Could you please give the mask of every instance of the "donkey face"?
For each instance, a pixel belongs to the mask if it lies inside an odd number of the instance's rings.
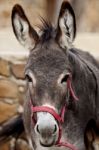
[[[52,108],[59,114],[60,114],[62,108],[65,103],[68,107],[69,105],[69,94],[70,94],[67,87],[67,81],[72,71],[68,60],[67,53],[68,48],[70,47],[73,40],[75,36],[76,27],[75,22],[75,18],[74,13],[69,3],[65,2],[62,5],[59,16],[58,22],[57,29],[54,29],[43,20],[44,27],[43,28],[41,36],[38,35],[36,31],[32,28],[21,6],[17,5],[13,8],[12,15],[12,24],[14,32],[16,36],[20,43],[30,50],[31,50],[29,58],[27,64],[25,73],[27,78],[28,94],[28,103],[29,101],[29,104],[31,99],[31,103],[35,106],[48,106]],[[51,146],[56,143],[57,139],[58,139],[59,129],[57,121],[55,119],[50,113],[46,112],[37,112],[35,116],[36,119],[36,123],[34,129],[35,129],[35,133],[36,135],[39,139],[40,144],[44,146]],[[33,131],[33,125],[31,121],[30,125],[30,127]],[[28,117],[24,119],[28,121]],[[28,114],[29,116],[32,114]]]

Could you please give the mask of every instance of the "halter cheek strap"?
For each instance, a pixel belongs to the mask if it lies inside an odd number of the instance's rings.
[[[39,106],[33,107],[35,106],[31,105],[31,111],[34,113],[32,114],[39,112],[48,112],[49,113],[57,120],[59,128],[59,132],[58,139],[55,144],[55,146],[60,147],[62,146],[70,148],[72,150],[78,150],[74,147],[75,146],[67,142],[61,142],[62,132],[62,128],[61,124],[64,123],[64,117],[66,110],[67,112],[66,104],[65,104],[62,109],[61,112],[61,114],[60,115],[56,113],[56,111],[54,109],[47,106]],[[70,79],[72,78],[68,78],[67,82],[67,86],[69,90],[71,95],[74,99],[74,100],[78,100],[78,99],[74,93],[74,92],[71,85],[71,80]],[[33,122],[34,120],[34,116],[32,116]],[[29,103],[31,104],[31,102]]]
[[[67,86],[70,92],[70,93],[74,100],[78,101],[79,100],[77,96],[75,94],[71,84],[71,80],[72,78],[70,74],[69,77],[67,81]]]

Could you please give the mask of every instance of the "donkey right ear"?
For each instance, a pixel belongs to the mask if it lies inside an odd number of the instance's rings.
[[[39,39],[39,37],[37,33],[31,26],[24,12],[24,11],[20,5],[16,4],[13,8],[12,13],[12,24],[13,30],[15,34],[15,35],[18,40],[22,45],[30,50],[32,50],[35,46]]]
[[[62,4],[58,20],[58,25],[57,36],[56,38],[59,44],[62,48],[69,48],[71,45],[75,37],[76,33],[76,26],[75,15],[73,10],[69,2],[65,1],[62,3]]]

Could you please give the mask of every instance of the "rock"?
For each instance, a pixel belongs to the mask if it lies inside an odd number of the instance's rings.
[[[0,82],[0,98],[17,98],[18,96],[18,85],[17,87],[16,83],[13,82],[13,81],[1,79]]]
[[[12,104],[14,105],[7,104],[3,102],[0,102],[0,123],[5,121],[12,117],[13,116],[17,113],[18,104]]]
[[[12,64],[11,70],[14,76],[18,79],[24,79],[24,72],[25,64]]]
[[[21,139],[18,139],[16,143],[16,150],[30,150],[29,146],[27,142]]]
[[[0,60],[0,74],[6,76],[6,77],[10,76],[10,75],[9,62],[5,60],[1,59]]]
[[[9,143],[6,143],[0,146],[0,150],[9,150]]]
[[[18,100],[19,104],[23,105],[24,103],[25,98],[26,99],[25,93],[19,93],[18,98]]]

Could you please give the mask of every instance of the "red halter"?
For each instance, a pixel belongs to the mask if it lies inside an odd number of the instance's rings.
[[[33,113],[40,112],[47,112],[51,114],[57,121],[59,126],[59,134],[58,139],[55,145],[59,147],[63,146],[66,147],[70,148],[72,150],[77,150],[73,145],[67,142],[63,142],[59,141],[61,140],[62,133],[62,129],[61,124],[64,123],[64,117],[66,110],[66,104],[65,104],[62,109],[61,112],[61,114],[60,115],[56,113],[54,109],[47,106],[38,106],[34,107],[32,104],[31,109],[31,110]],[[70,81],[71,77],[69,77],[67,81],[67,85],[71,95],[74,99],[74,100],[78,100],[78,99],[74,93],[74,92],[71,85],[71,79]],[[32,115],[33,121],[34,119]]]

